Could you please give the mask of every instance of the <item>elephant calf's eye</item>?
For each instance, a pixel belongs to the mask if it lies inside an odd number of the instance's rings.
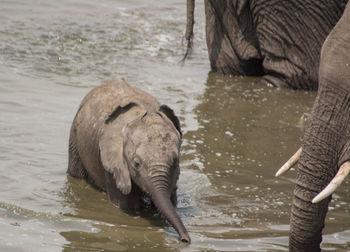
[[[140,160],[136,157],[133,159],[134,167],[135,169],[139,169],[141,165],[141,164]]]

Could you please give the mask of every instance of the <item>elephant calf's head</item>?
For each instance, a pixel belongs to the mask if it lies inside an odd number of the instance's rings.
[[[181,133],[179,120],[171,109],[164,105],[160,106],[159,111],[147,112],[139,105],[132,103],[125,106],[117,108],[109,117],[111,122],[119,116],[119,122],[123,122],[122,136],[114,134],[118,128],[119,123],[111,124],[109,128],[105,133],[100,144],[102,162],[106,170],[113,174],[116,186],[124,195],[128,195],[131,191],[132,186],[137,185],[140,189],[151,197],[152,201],[162,215],[164,216],[180,235],[180,239],[185,242],[190,242],[190,238],[181,220],[174,209],[176,202],[176,183],[180,173],[178,164],[181,141]]]
[[[179,174],[178,159],[179,161],[179,150],[181,142],[181,136],[178,125],[178,120],[174,124],[165,113],[160,111],[153,113],[146,113],[141,117],[128,124],[123,130],[123,155],[132,179],[143,191],[150,195],[156,190],[163,190],[170,194],[175,187]],[[167,108],[166,111],[176,118],[171,110]],[[162,106],[164,111],[166,106]]]

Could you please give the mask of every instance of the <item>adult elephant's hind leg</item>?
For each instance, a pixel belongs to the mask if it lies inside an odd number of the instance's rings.
[[[73,177],[78,178],[85,179],[87,178],[87,174],[79,155],[76,140],[76,132],[75,134],[74,126],[72,126],[70,134],[69,143],[69,156],[67,173]]]

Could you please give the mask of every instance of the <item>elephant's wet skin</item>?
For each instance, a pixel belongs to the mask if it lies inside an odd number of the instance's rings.
[[[339,169],[341,169],[340,173],[346,173],[346,165],[350,158],[350,24],[350,4],[348,3],[342,17],[328,36],[322,48],[319,73],[319,90],[314,105],[311,119],[305,131],[302,146],[302,151],[300,157],[291,215],[290,236],[289,247],[291,251],[319,251],[322,238],[322,231],[331,197],[326,194],[321,198],[317,195],[323,190],[336,174]]]
[[[262,75],[261,83],[281,87],[286,87],[294,89],[317,90],[318,86],[318,72],[321,47],[328,34],[340,18],[346,5],[347,0],[326,1],[300,0],[295,1],[285,0],[275,0],[271,1],[259,0],[205,0],[206,36],[210,64],[213,71],[228,75]],[[187,25],[186,39],[192,40],[194,0],[188,0]]]
[[[150,95],[136,88],[130,86],[121,80],[113,80],[93,89],[84,98],[72,123],[69,142],[69,155],[68,174],[74,177],[85,179],[98,189],[106,191],[111,202],[126,211],[139,210],[145,207],[145,196],[150,197],[154,205],[176,230],[183,242],[190,242],[190,238],[180,218],[175,210],[177,200],[176,194],[177,188],[176,184],[180,173],[179,164],[180,146],[182,137],[179,120],[171,109],[165,105],[161,105]]]

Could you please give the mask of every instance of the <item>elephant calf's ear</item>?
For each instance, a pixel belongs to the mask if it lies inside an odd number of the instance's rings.
[[[129,194],[131,190],[131,181],[129,171],[126,163],[123,157],[123,146],[122,139],[116,130],[114,124],[108,124],[101,138],[99,145],[101,162],[105,170],[112,174],[115,180],[116,186],[121,192],[125,195]]]
[[[175,114],[173,110],[167,106],[165,105],[161,105],[159,109],[159,111],[166,115],[169,120],[170,120],[178,131],[182,139],[182,134],[181,129],[180,122],[178,118]]]

